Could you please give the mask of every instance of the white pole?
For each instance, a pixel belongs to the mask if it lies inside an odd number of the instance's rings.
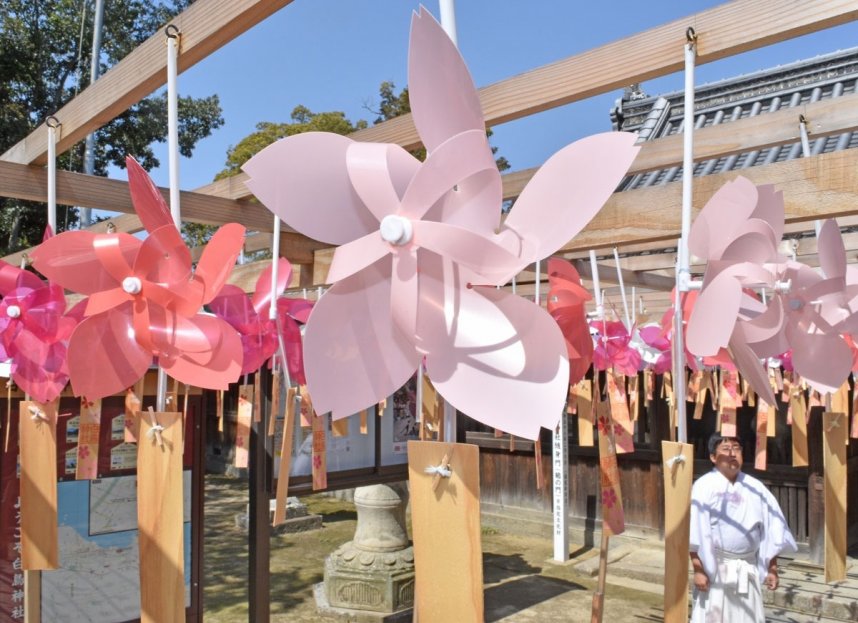
[[[807,121],[803,114],[799,118],[800,139],[802,150],[802,157],[806,158],[811,155],[807,125]],[[822,221],[818,219],[815,222],[815,232],[818,239],[822,222]]]
[[[553,485],[553,524],[554,528],[553,541],[553,557],[555,561],[564,562],[569,559],[568,499],[569,495],[568,438],[568,417],[564,408],[556,428],[552,432],[552,439],[553,459],[552,463]]]
[[[687,41],[685,48],[685,93],[684,100],[682,204],[681,236],[678,249],[677,283],[675,303],[673,342],[674,348],[674,366],[673,374],[674,396],[676,402],[677,440],[682,443],[687,443],[686,418],[686,389],[684,375],[685,366],[684,325],[681,294],[690,290],[690,261],[688,243],[691,220],[693,177],[694,85],[694,75],[696,56],[696,34],[692,27],[686,31]]]
[[[604,310],[602,300],[602,295],[600,287],[600,283],[598,267],[594,250],[590,250],[589,254],[591,267],[593,286],[597,317],[600,321],[604,319]]]
[[[615,246],[613,250],[617,275],[619,284],[626,323],[626,328],[630,333],[632,325],[626,294],[622,272],[617,248]]]
[[[47,194],[47,221],[53,235],[57,235],[56,200],[56,130],[59,125],[58,120],[53,116],[47,117],[46,124],[48,129],[47,170],[48,183]]]
[[[445,32],[454,44],[458,47],[458,42],[455,12],[455,0],[439,0],[440,23]],[[444,442],[456,442],[457,426],[457,412],[445,399],[443,403],[444,423]]]
[[[181,222],[179,174],[178,131],[177,62],[179,30],[173,25],[169,25],[165,32],[167,39],[167,86],[168,122],[168,149],[170,200],[170,210],[175,225],[181,233]],[[167,376],[165,371],[159,367],[157,379],[156,400],[156,411],[166,411]],[[170,408],[176,408],[175,404]]]

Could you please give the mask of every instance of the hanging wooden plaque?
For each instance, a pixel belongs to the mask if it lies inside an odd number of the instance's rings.
[[[616,429],[611,416],[610,404],[604,400],[596,403],[596,410],[599,434],[600,477],[601,505],[603,528],[606,534],[616,535],[624,532],[624,515],[614,434]]]
[[[40,403],[33,401],[20,401],[19,407],[21,527],[21,557],[23,571],[58,569],[57,462],[54,458],[57,454],[56,430],[58,399],[48,403]]]
[[[769,417],[774,417],[766,402],[759,399],[757,402],[757,413],[755,443],[755,457],[754,468],[760,470],[765,470],[767,463],[767,445],[768,437],[767,433]]]
[[[250,436],[253,413],[254,393],[254,386],[250,384],[246,384],[239,387],[239,391],[237,411],[235,451],[235,457],[234,464],[236,468],[248,468]]]
[[[633,424],[630,418],[625,387],[625,377],[607,372],[607,387],[610,404],[610,410],[614,425],[614,441],[617,454],[634,452]]]
[[[847,471],[845,438],[848,419],[844,413],[825,412],[823,416],[824,448],[825,549],[824,562],[825,582],[846,580],[847,526]]]
[[[692,445],[662,440],[663,475],[664,479],[665,528],[664,622],[669,623],[686,623],[688,619],[688,580],[691,490],[693,478],[694,453]]]
[[[99,439],[101,422],[101,409],[102,403],[101,398],[91,402],[82,397],[80,405],[79,428],[75,476],[76,480],[89,480],[98,478]]]
[[[582,379],[575,386],[575,396],[578,425],[579,445],[581,446],[590,447],[594,445],[594,426],[595,422],[593,400],[593,391],[592,382],[587,379]]]
[[[185,619],[183,494],[181,412],[140,412],[140,438],[138,444],[137,473],[137,507],[139,539],[141,623],[183,623]]]
[[[327,415],[315,415],[312,419],[312,486],[314,491],[327,488],[326,442],[326,433]]]
[[[792,463],[794,467],[808,466],[808,458],[807,429],[806,408],[804,402],[804,398],[800,389],[796,391],[791,392],[790,403],[790,410],[792,414]]]
[[[290,387],[287,392],[280,457],[277,479],[275,509],[273,523],[274,527],[282,524],[285,520],[288,491],[289,477],[291,469],[292,449],[294,435],[296,407],[296,388]]]
[[[415,619],[423,623],[447,623],[451,621],[484,621],[484,613],[480,509],[479,452],[475,445],[420,441],[408,441],[409,477],[416,578]],[[425,471],[440,465],[446,454],[451,476],[438,478],[434,489],[435,475]]]

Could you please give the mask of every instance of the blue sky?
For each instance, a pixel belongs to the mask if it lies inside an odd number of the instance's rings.
[[[405,87],[410,13],[420,5],[416,0],[297,0],[179,76],[180,94],[200,96],[219,94],[226,124],[199,144],[192,159],[181,159],[181,188],[192,189],[207,183],[224,167],[227,149],[252,132],[259,121],[284,122],[299,103],[316,112],[343,110],[349,119],[373,121],[374,115],[365,109],[378,103],[378,85],[387,79]],[[566,0],[533,0],[526,2],[487,0],[458,0],[456,6],[459,46],[478,88],[722,3],[715,0],[651,0],[647,3],[618,0],[605,4]],[[610,129],[609,112],[620,92],[612,92],[495,127],[493,142],[516,170],[539,165],[558,149],[580,137]],[[698,67],[697,82],[702,84],[858,45],[858,22]],[[644,83],[643,90],[652,95],[682,88],[682,76],[678,74]],[[155,149],[163,165],[152,174],[159,185],[167,186],[166,148],[160,144]],[[427,0],[426,7],[437,16],[438,0]]]

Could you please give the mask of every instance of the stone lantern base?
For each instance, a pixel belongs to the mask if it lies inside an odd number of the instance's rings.
[[[375,552],[359,550],[351,541],[340,547],[326,559],[324,574],[328,603],[333,607],[389,613],[414,606],[414,560],[412,547],[393,552]]]

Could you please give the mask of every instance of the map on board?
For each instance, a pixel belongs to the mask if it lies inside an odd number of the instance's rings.
[[[137,516],[136,503],[137,499],[136,480],[137,476],[123,476],[91,481],[91,485],[89,493],[89,535],[95,535],[137,529]],[[184,509],[184,522],[190,521],[191,472],[186,470],[183,474]]]
[[[58,483],[59,552],[61,569],[42,572],[41,608],[43,621],[76,623],[83,621],[94,623],[116,623],[138,619],[140,615],[138,534],[136,527],[136,496],[135,475],[91,481],[68,481]],[[185,582],[185,605],[190,606],[191,526],[189,521],[190,471],[185,471],[185,522],[184,526]],[[99,528],[103,533],[92,532],[91,527]]]

